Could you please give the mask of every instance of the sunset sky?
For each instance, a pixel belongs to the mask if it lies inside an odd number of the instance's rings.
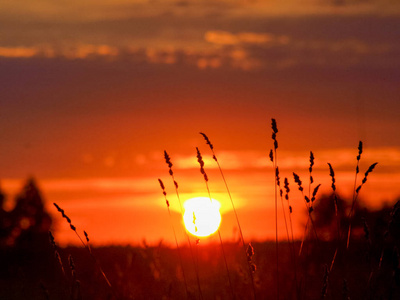
[[[97,244],[113,243],[138,244],[144,239],[153,244],[161,239],[172,244],[173,237],[165,201],[157,179],[164,181],[173,213],[175,225],[179,225],[179,207],[163,156],[164,149],[171,157],[182,200],[208,195],[196,158],[196,146],[203,152],[212,197],[222,202],[222,236],[227,240],[235,238],[235,224],[229,199],[210,152],[199,132],[205,132],[212,141],[231,190],[245,237],[249,240],[270,238],[275,231],[273,216],[274,199],[272,166],[267,155],[272,146],[271,117],[278,122],[278,161],[282,178],[289,177],[296,224],[302,224],[305,214],[300,192],[294,186],[292,172],[298,173],[306,186],[310,149],[315,155],[315,182],[322,183],[321,194],[330,192],[330,180],[327,162],[331,163],[337,174],[337,187],[342,196],[352,195],[358,142],[363,141],[364,151],[361,161],[361,174],[374,162],[380,162],[359,196],[371,208],[379,208],[386,202],[392,203],[400,194],[400,2],[396,0],[288,0],[284,1],[202,0],[104,0],[54,1],[0,0],[0,187],[8,196],[8,209],[12,208],[12,199],[30,175],[37,179],[48,209],[54,217],[57,240],[64,244],[77,241],[53,206],[53,201],[62,206],[80,231],[85,229]]]

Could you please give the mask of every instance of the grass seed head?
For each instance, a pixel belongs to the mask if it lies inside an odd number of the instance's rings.
[[[278,132],[276,121],[273,117],[271,120],[271,125],[272,129],[275,134]]]
[[[202,135],[206,142],[209,146],[212,151],[214,148],[212,144],[206,134],[205,134],[201,132],[199,133]]]
[[[164,185],[161,179],[158,179],[160,186],[163,192],[163,195],[166,196],[165,186]]]
[[[271,126],[273,131],[272,136],[272,138],[274,142],[274,149],[276,150],[278,147],[278,143],[276,137],[276,135],[278,131],[276,123],[276,120],[274,119],[272,119]]]
[[[314,165],[314,156],[312,151],[310,151],[310,165],[309,170],[310,174],[312,172],[312,168]]]
[[[319,185],[315,187],[313,191],[312,196],[311,202],[314,202],[315,200],[316,195],[321,185],[320,183]]]
[[[286,200],[289,200],[289,194],[290,190],[289,187],[289,183],[287,177],[285,177],[284,182],[284,187],[286,192],[285,197]]]
[[[166,151],[164,149],[164,157],[167,164],[169,168],[172,168],[173,164],[171,162],[170,157]]]
[[[362,141],[359,141],[358,149],[358,153],[357,160],[358,161],[360,160],[363,149],[363,145]]]
[[[86,231],[84,231],[84,234],[87,242],[89,242],[89,237]]]
[[[362,182],[364,184],[367,180],[367,178],[369,174],[370,173],[374,170],[375,166],[379,163],[375,162],[377,163],[372,164],[368,169],[365,174],[365,176]]]
[[[165,190],[165,187],[161,179],[158,179],[160,186],[162,190]]]
[[[56,207],[59,212],[61,212],[63,218],[65,218],[70,225],[70,228],[74,231],[76,231],[76,227],[72,224],[71,220],[65,213],[63,209],[59,207],[56,203],[53,203],[55,207]]]
[[[330,172],[330,175],[332,179],[332,185],[331,185],[334,192],[336,191],[335,180],[335,174],[333,169],[330,163],[328,163],[329,168]]]
[[[294,179],[295,183],[297,183],[299,187],[299,189],[302,193],[303,192],[302,181],[301,181],[299,176],[295,173],[293,172]]]
[[[53,203],[53,204],[59,212],[63,212],[63,210],[55,203]]]
[[[280,180],[279,171],[279,167],[276,167],[275,173],[277,185],[280,186]]]
[[[202,158],[202,156],[198,148],[199,147],[196,147],[197,155],[197,161],[199,162],[201,169],[204,167],[204,162]]]
[[[204,179],[207,183],[208,181],[208,177],[204,169],[204,162],[201,154],[198,148],[199,147],[196,147],[197,155],[197,159],[200,165],[200,171],[202,175],[203,173]]]
[[[357,187],[356,192],[358,194],[363,185],[366,183],[369,173],[370,173],[374,170],[375,166],[379,163],[375,162],[377,163],[372,164],[365,173],[364,177],[361,184]]]

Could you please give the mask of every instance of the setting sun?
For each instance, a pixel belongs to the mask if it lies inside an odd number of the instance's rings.
[[[219,210],[221,205],[217,200],[204,197],[197,197],[185,201],[184,206],[185,211],[184,214],[183,219],[186,229],[192,234],[199,237],[203,237],[211,235],[217,231],[221,222],[221,215]]]

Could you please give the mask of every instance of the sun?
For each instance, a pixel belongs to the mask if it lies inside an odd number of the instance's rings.
[[[184,224],[187,230],[192,234],[199,237],[205,237],[215,233],[218,229],[221,222],[221,215],[219,210],[221,205],[217,200],[204,197],[196,197],[185,201],[183,205],[185,210],[183,217]]]

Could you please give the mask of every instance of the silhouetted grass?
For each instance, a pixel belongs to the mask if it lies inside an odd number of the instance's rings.
[[[165,190],[165,187],[161,179],[158,179],[158,180],[164,196],[168,212],[174,237],[175,243],[176,243],[176,247],[178,254],[181,268],[182,268],[183,279],[185,288],[186,294],[187,299],[189,299],[189,294],[187,282],[186,278],[185,271],[182,260],[181,252],[178,241],[174,225],[173,226],[172,218],[170,210],[170,205],[168,200],[167,199],[167,194]]]
[[[241,227],[236,209],[226,180],[220,164],[218,160],[215,152],[214,147],[210,140],[206,134],[202,132],[200,132],[212,152],[213,156],[213,160],[216,162],[221,175],[229,197],[235,217],[238,228],[241,241],[247,263],[248,264],[249,276],[251,280],[252,287],[254,299],[256,299],[256,293],[255,289],[253,273],[255,272],[256,266],[252,261],[252,257],[254,253],[254,250],[251,244],[246,245]]]
[[[153,247],[145,243],[140,247],[91,247],[87,231],[81,236],[63,209],[57,203],[53,204],[75,233],[84,247],[58,247],[52,233],[49,232],[49,250],[38,252],[15,249],[0,249],[0,299],[25,299],[28,294],[30,299],[57,299],[61,300],[98,299],[244,299],[323,299],[400,299],[400,261],[399,257],[400,237],[400,201],[392,209],[386,208],[377,214],[356,207],[361,189],[378,163],[371,164],[358,184],[359,165],[364,144],[359,143],[353,196],[350,200],[349,214],[344,207],[344,201],[337,192],[335,173],[332,164],[328,163],[332,186],[332,197],[317,196],[321,184],[315,184],[313,172],[315,156],[310,150],[308,173],[309,177],[308,194],[304,193],[303,181],[293,172],[294,181],[300,191],[308,216],[303,240],[295,240],[293,235],[292,210],[289,200],[289,181],[285,176],[282,188],[277,156],[278,140],[276,119],[271,120],[273,147],[268,156],[273,164],[275,195],[275,242],[257,242],[245,243],[239,220],[229,189],[210,140],[202,133],[224,180],[240,232],[240,244],[224,242],[218,229],[219,244],[196,245],[196,260],[187,231],[188,245],[179,245],[173,225],[176,248],[169,248],[160,243]],[[280,197],[286,229],[287,241],[278,241],[278,197]],[[319,234],[329,230],[329,226],[323,227],[319,220],[334,215],[332,221],[334,238],[330,240],[319,239]],[[183,217],[183,210],[169,154],[164,150],[164,158],[173,182]],[[197,147],[197,157],[210,200],[209,180],[201,153]],[[158,180],[170,215],[169,202],[163,180]],[[350,234],[355,227],[362,230],[363,234],[353,235],[349,248]],[[323,209],[324,201],[330,201],[328,216],[324,215]],[[307,251],[300,251],[307,240]],[[200,287],[199,274],[204,274]],[[190,294],[196,288],[199,294]],[[68,267],[63,261],[68,257]],[[242,264],[245,253],[246,265]],[[93,261],[87,259],[88,252]],[[103,262],[101,268],[97,258]],[[215,251],[220,245],[222,251]],[[294,249],[300,249],[299,255]]]

